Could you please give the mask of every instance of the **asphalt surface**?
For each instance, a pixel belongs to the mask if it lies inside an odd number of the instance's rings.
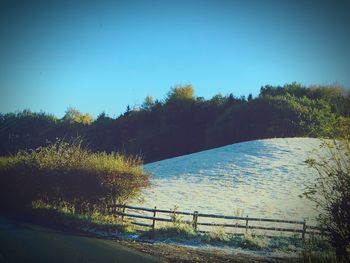
[[[160,262],[162,260],[141,253],[122,246],[110,240],[101,239],[94,237],[77,234],[68,233],[32,224],[20,222],[0,215],[0,263],[14,262],[18,263],[25,262],[69,262],[105,262],[124,263],[143,262],[147,263]]]

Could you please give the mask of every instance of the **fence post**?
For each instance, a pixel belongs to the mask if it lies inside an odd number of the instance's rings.
[[[306,220],[304,218],[303,226],[302,239],[303,243],[305,241],[306,227]]]
[[[155,221],[156,215],[156,207],[155,205],[153,212],[153,216],[152,229],[154,233],[155,228],[155,224],[156,220]]]
[[[125,208],[126,204],[123,204],[122,213],[122,221],[124,221],[124,217],[126,206]]]
[[[246,217],[246,234],[248,231],[248,214]]]
[[[193,218],[193,220],[192,225],[195,231],[197,231],[197,227],[198,217],[198,211],[194,211]]]

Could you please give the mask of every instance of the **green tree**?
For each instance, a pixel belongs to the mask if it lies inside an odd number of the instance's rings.
[[[127,107],[125,112],[115,119],[102,114],[95,120],[88,114],[84,114],[73,108],[68,109],[63,119],[59,119],[43,113],[33,113],[28,110],[18,113],[0,115],[0,154],[16,153],[20,149],[33,149],[53,141],[57,138],[74,138],[78,136],[82,137],[85,143],[94,151],[113,151],[120,150],[130,154],[142,154],[147,162],[189,153],[240,141],[276,137],[296,136],[331,137],[333,127],[339,127],[339,122],[350,117],[350,101],[349,92],[345,92],[344,88],[335,85],[307,87],[297,83],[292,83],[281,86],[268,86],[262,87],[260,95],[256,98],[252,96],[244,97],[237,97],[232,94],[225,96],[219,94],[208,100],[201,97],[196,97],[192,85],[179,85],[172,88],[168,93],[164,101],[154,101],[151,96],[147,96],[140,110]]]
[[[148,95],[145,99],[141,106],[141,108],[148,111],[152,109],[152,108],[155,104],[154,98],[153,97]]]
[[[194,98],[194,90],[192,86],[193,85],[187,85],[183,86],[175,86],[173,89],[172,87],[170,91],[168,94],[166,101],[169,102],[180,100],[193,100]]]
[[[90,114],[86,113],[84,114],[72,107],[69,107],[66,112],[63,118],[64,121],[71,123],[79,123],[85,125],[89,125],[93,122],[93,118]]]
[[[209,102],[213,105],[217,106],[221,106],[225,104],[226,100],[227,99],[223,96],[221,95],[223,94],[219,93],[218,94],[212,97]]]

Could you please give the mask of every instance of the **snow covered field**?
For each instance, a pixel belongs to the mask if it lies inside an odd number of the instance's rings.
[[[282,139],[273,139],[259,140],[234,144],[214,149],[152,163],[145,165],[145,170],[153,174],[152,186],[142,193],[143,203],[135,202],[134,205],[140,205],[146,207],[156,207],[162,209],[173,209],[176,204],[181,211],[192,211],[196,210],[203,213],[210,213],[230,215],[237,215],[237,209],[243,210],[243,216],[299,220],[307,219],[309,223],[314,223],[314,219],[317,214],[312,208],[312,204],[308,200],[299,198],[305,187],[305,183],[313,181],[316,175],[315,171],[307,167],[304,161],[308,158],[316,155],[311,151],[319,148],[320,140],[308,138],[286,138]]]

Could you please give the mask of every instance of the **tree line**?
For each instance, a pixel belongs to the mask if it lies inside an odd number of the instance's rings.
[[[132,109],[128,106],[125,112],[116,118],[112,118],[102,113],[94,120],[91,115],[82,113],[74,108],[68,108],[63,118],[58,118],[53,115],[42,112],[37,113],[26,110],[15,113],[0,114],[0,155],[14,154],[21,149],[34,149],[41,146],[45,146],[59,138],[67,140],[78,137],[82,138],[86,147],[95,152],[119,152],[132,155],[139,155],[147,162],[159,160],[243,141],[266,138],[303,136],[316,137],[333,137],[345,124],[350,122],[350,98],[349,91],[338,85],[311,86],[307,87],[297,83],[293,83],[282,86],[274,86],[268,85],[261,87],[260,94],[253,99],[253,95],[237,97],[232,94],[226,95],[217,94],[210,99],[195,96],[192,85],[176,86],[171,88],[164,100],[155,100],[150,96],[146,97],[141,107]]]

